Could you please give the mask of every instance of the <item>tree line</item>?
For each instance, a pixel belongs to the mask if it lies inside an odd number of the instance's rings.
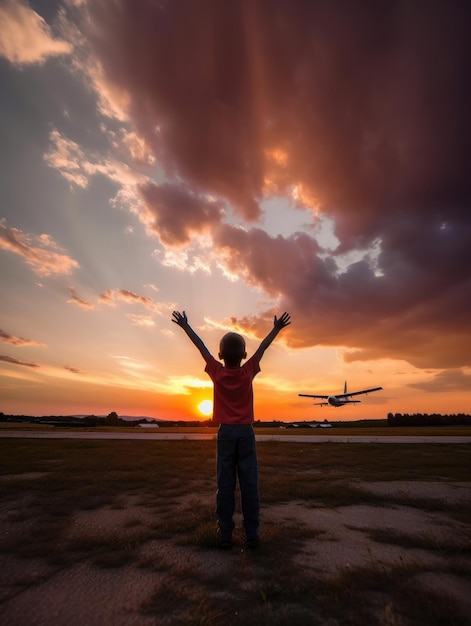
[[[388,413],[387,421],[389,426],[429,426],[433,425],[440,426],[471,425],[471,415],[462,413],[456,414],[426,414],[418,413],[414,414]]]

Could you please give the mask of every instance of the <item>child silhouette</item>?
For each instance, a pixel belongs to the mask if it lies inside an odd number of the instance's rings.
[[[241,362],[247,357],[245,339],[239,334],[231,331],[221,338],[218,357],[223,361],[224,365],[214,358],[202,340],[190,326],[185,312],[173,311],[172,321],[181,327],[200,352],[206,363],[205,370],[213,381],[214,393],[213,421],[219,424],[217,440],[217,487],[216,510],[221,548],[230,548],[232,544],[232,534],[234,527],[235,492],[237,476],[239,481],[243,519],[247,547],[256,548],[259,541],[259,511],[258,470],[254,432],[252,426],[254,419],[253,396],[253,380],[260,370],[260,361],[265,351],[271,344],[281,330],[291,323],[289,314],[285,312],[278,319],[275,315],[273,327],[252,356],[242,366]]]

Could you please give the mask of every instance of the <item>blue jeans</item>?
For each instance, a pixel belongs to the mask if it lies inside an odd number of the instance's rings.
[[[241,502],[244,528],[248,540],[258,539],[259,515],[258,471],[254,430],[251,425],[233,425],[221,424],[218,431],[217,444],[217,494],[216,511],[221,540],[226,541],[231,539],[234,523],[233,517],[235,506],[236,477],[238,477],[241,495]]]

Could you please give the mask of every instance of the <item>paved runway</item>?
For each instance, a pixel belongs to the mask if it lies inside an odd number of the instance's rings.
[[[0,438],[27,438],[60,439],[115,440],[216,440],[216,433],[180,433],[138,432],[112,432],[70,431],[65,429],[46,431],[22,430],[0,430]],[[259,434],[256,430],[256,441],[278,441],[302,443],[325,443],[329,442],[338,443],[433,443],[457,444],[471,443],[471,436],[396,436],[392,435],[374,436],[353,435],[351,436],[330,434],[294,435]]]

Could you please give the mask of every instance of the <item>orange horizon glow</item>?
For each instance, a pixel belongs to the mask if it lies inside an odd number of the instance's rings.
[[[38,417],[48,415],[106,415],[113,411],[120,415],[168,420],[197,421],[211,416],[212,404],[211,396],[203,395],[199,390],[182,394],[174,393],[167,395],[161,392],[157,394],[147,390],[100,387],[99,388],[83,386],[81,394],[72,386],[64,385],[60,389],[54,388],[54,395],[46,388],[35,393],[35,397],[19,399],[16,392],[4,394],[0,409],[6,415],[28,415]],[[351,421],[367,419],[386,419],[389,413],[429,413],[453,414],[468,413],[468,393],[415,393],[410,390],[385,388],[362,399],[361,404],[336,408],[332,407],[315,407],[310,398],[299,398],[296,390],[288,392],[272,392],[256,384],[254,391],[255,420],[260,421],[337,421]],[[334,388],[318,390],[320,392],[334,393]],[[303,388],[298,391],[315,392],[313,388]],[[437,410],[437,405],[446,409]]]
[[[374,374],[362,363],[345,365],[338,359],[337,351],[324,349],[292,350],[281,342],[275,342],[268,350],[261,363],[262,371],[254,380],[254,399],[255,419],[261,421],[348,421],[364,419],[386,419],[389,413],[428,413],[455,414],[468,412],[470,392],[437,391],[431,392],[412,387],[412,380],[420,386],[426,378],[421,371],[402,363],[398,374],[398,364],[394,361],[376,362]],[[167,420],[197,421],[211,416],[212,402],[212,385],[204,370],[204,364],[200,356],[185,336],[174,331],[166,335],[168,355],[174,353],[176,360],[183,359],[178,368],[168,365],[167,374],[156,374],[151,366],[120,356],[114,372],[76,373],[58,367],[20,368],[14,364],[2,364],[4,385],[0,409],[4,414],[41,416],[46,415],[107,415],[114,410],[118,415],[141,416]],[[332,394],[341,392],[346,378],[350,392],[370,386],[382,386],[383,390],[360,398],[361,404],[336,408],[313,406],[314,400],[299,397],[297,393],[323,393]],[[257,343],[250,338],[247,352],[252,352]],[[220,334],[220,330],[210,331],[217,338]],[[217,345],[216,338],[210,343]]]

